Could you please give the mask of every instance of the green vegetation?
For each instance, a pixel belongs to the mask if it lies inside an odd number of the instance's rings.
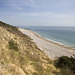
[[[12,26],[1,21],[0,22],[0,26],[5,28],[6,29],[11,32],[13,31],[14,32],[18,30],[17,27],[13,26]]]
[[[48,58],[49,57],[35,45],[36,44],[32,42],[31,38],[19,31],[18,28],[2,22],[0,21],[0,47],[0,68],[2,71],[1,73],[4,75],[9,75],[7,74],[16,75],[20,75],[22,73],[24,75],[25,72],[25,75],[75,75],[74,72],[75,74],[74,68],[75,70],[75,59],[74,57],[70,57],[70,58],[66,56],[63,56],[54,61],[52,61],[52,60]],[[9,35],[13,34],[12,35],[12,36]],[[13,36],[15,37],[12,37]],[[10,39],[12,40],[9,40]],[[6,68],[3,68],[4,67]]]
[[[18,51],[18,47],[17,43],[16,43],[12,40],[10,40],[9,43],[9,49],[14,49],[12,50]]]
[[[28,40],[26,41],[30,41],[31,38],[30,38],[26,35],[21,33],[23,32],[19,31],[17,27],[7,24],[1,21],[0,22],[0,26],[4,28],[11,33],[16,35],[17,37],[17,35],[23,37],[23,39],[30,39]]]
[[[61,56],[62,57],[58,57],[60,58],[55,61],[55,65],[56,67],[61,69],[60,75],[75,75],[72,73],[75,73],[75,57],[73,57]]]

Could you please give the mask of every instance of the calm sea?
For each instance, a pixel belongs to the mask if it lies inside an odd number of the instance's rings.
[[[25,27],[21,27],[24,28],[29,28],[31,30],[36,32],[45,38],[50,39],[57,42],[61,43],[67,46],[71,46],[71,47],[75,48],[75,27],[64,27],[54,26],[56,27],[52,26],[27,26]]]

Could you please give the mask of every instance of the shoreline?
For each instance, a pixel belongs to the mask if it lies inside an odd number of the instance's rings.
[[[75,50],[75,48],[72,47],[68,45],[66,45],[62,43],[49,39],[42,36],[38,33],[34,31],[27,29],[25,30],[28,30],[35,34],[36,36],[41,38],[49,42],[51,42],[60,46],[64,46],[62,47],[68,48],[74,50]]]
[[[73,47],[66,46],[63,44],[61,44],[52,40],[48,39],[47,39],[43,37],[39,34],[37,32],[26,29],[18,28],[22,33],[28,35],[32,40],[33,38],[33,42],[36,43],[36,44],[38,47],[39,48],[45,52],[50,58],[54,60],[56,58],[62,56],[70,56],[68,57],[73,56],[73,53],[75,56],[75,49],[71,48]]]

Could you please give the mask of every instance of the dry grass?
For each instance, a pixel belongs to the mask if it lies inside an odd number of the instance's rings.
[[[24,34],[23,34],[19,31],[18,30],[16,27],[14,27],[2,22],[0,22],[0,30],[1,28],[0,33],[0,62],[4,63],[3,66],[4,67],[6,68],[1,68],[2,70],[1,72],[2,74],[5,73],[8,75],[8,74],[15,75],[57,75],[58,71],[53,65],[53,64],[52,60],[47,57],[48,56],[44,54],[35,44],[35,43],[32,42],[31,38]],[[9,46],[9,47],[6,46],[10,45]],[[11,41],[12,40],[14,41]]]

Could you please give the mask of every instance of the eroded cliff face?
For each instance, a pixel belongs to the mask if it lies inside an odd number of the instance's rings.
[[[0,75],[55,75],[59,72],[58,71],[52,64],[52,60],[51,60],[37,47],[35,43],[33,43],[32,39],[26,35],[21,33],[16,27],[14,27],[2,22],[0,22]]]

